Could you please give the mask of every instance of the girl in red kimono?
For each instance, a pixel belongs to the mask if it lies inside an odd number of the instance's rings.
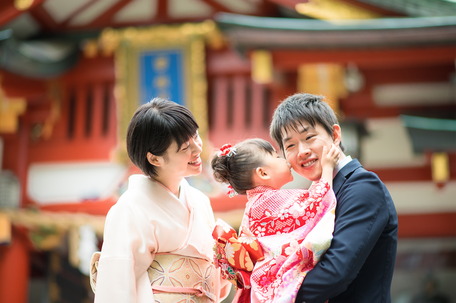
[[[291,168],[285,159],[280,158],[271,144],[263,139],[251,139],[242,142],[233,147],[227,144],[223,146],[218,154],[214,156],[211,163],[215,179],[219,182],[229,184],[232,194],[246,194],[248,199],[238,238],[233,228],[219,219],[212,235],[217,240],[216,251],[216,262],[221,269],[224,276],[239,288],[234,299],[238,302],[294,302],[299,288],[308,271],[312,269],[330,245],[334,228],[335,196],[332,190],[333,171],[340,155],[334,145],[328,152],[325,146],[321,158],[307,163],[311,167],[316,161],[320,161],[323,168],[322,178],[311,186],[309,190],[280,188],[293,180]]]

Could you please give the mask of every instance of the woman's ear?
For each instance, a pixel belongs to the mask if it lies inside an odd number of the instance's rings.
[[[161,166],[160,160],[159,157],[154,155],[149,152],[148,152],[146,157],[147,157],[148,162],[152,165],[157,166]]]
[[[334,124],[333,127],[333,143],[338,147],[339,147],[341,140],[341,129],[339,125],[338,124]]]

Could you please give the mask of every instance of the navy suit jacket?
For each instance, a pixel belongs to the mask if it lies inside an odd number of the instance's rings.
[[[390,290],[395,262],[397,243],[398,220],[394,204],[388,191],[385,186],[375,173],[365,170],[357,159],[353,159],[337,173],[333,181],[333,187],[337,200],[335,227],[331,246],[318,264],[307,275],[298,292],[296,303],[322,303],[329,299],[330,303],[342,302],[351,303],[365,302],[370,303],[391,303]]]

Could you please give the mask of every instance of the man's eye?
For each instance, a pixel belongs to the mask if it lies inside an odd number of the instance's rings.
[[[316,136],[314,135],[310,135],[312,136],[308,136],[306,139],[308,140]]]
[[[287,146],[286,145],[285,150],[287,150],[293,147],[294,145],[295,144],[291,144]]]

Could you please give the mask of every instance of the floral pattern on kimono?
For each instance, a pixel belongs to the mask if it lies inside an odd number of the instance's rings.
[[[307,190],[276,190],[269,187],[261,186],[247,191],[248,202],[241,227],[241,239],[244,234],[255,235],[261,246],[264,257],[257,260],[252,272],[248,277],[250,281],[246,284],[251,285],[251,293],[250,298],[252,302],[294,302],[298,291],[306,275],[320,259],[330,245],[334,228],[335,210],[336,202],[334,193],[326,181],[322,179]]]

